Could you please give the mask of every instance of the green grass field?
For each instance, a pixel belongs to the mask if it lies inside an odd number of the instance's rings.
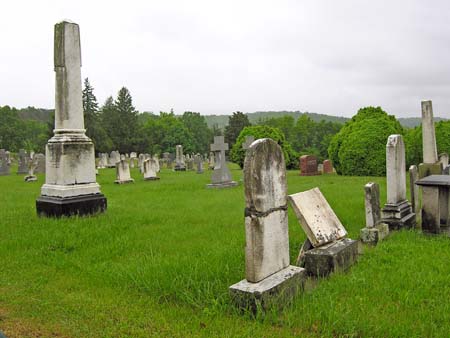
[[[210,179],[210,171],[200,176],[194,172],[175,172],[163,170],[160,181],[144,181],[137,170],[133,169],[134,184],[114,185],[115,169],[102,169],[97,179],[108,199],[108,212],[89,218],[54,219],[38,218],[35,212],[35,200],[39,194],[43,179],[41,174],[38,182],[25,183],[22,176],[0,177],[0,329],[9,337],[146,337],[150,336],[185,337],[189,336],[258,337],[322,336],[373,337],[450,337],[450,238],[432,237],[413,231],[396,232],[375,248],[365,248],[359,262],[346,273],[338,273],[319,281],[315,287],[307,290],[282,312],[270,313],[255,319],[237,312],[229,301],[228,287],[244,278],[244,203],[243,186],[224,190],[211,190],[204,188]],[[323,176],[319,177],[301,177],[294,170],[288,174],[289,194],[319,186],[352,238],[357,238],[364,223],[364,184],[372,180],[380,184],[383,204],[386,190],[384,178]],[[291,262],[295,262],[299,247],[306,238],[290,208],[289,213]],[[233,177],[239,181],[243,174],[233,166]]]

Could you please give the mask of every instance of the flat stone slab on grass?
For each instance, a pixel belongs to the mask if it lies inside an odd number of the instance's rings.
[[[294,266],[288,266],[288,267],[264,279],[257,283],[251,283],[246,280],[243,280],[231,286],[229,290],[232,301],[239,309],[251,311],[254,314],[260,310],[266,311],[272,308],[279,309],[285,307],[301,289],[303,289],[306,276],[306,270],[302,268]]]
[[[309,275],[324,277],[335,271],[345,271],[356,262],[358,255],[358,241],[347,238],[342,239],[305,252],[305,267]]]
[[[310,190],[291,195],[289,195],[289,199],[299,220],[301,225],[312,245],[316,247],[323,245],[342,238],[346,236],[347,232],[341,223],[321,192],[318,188],[315,188]]]

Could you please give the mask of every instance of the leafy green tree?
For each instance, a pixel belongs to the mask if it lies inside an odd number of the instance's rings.
[[[338,174],[360,176],[380,176],[385,175],[386,169],[386,142],[389,135],[394,134],[403,134],[403,129],[394,116],[390,116],[379,107],[367,107],[359,110],[358,112],[333,138],[328,149],[329,155]]]
[[[212,133],[207,124],[205,118],[196,112],[186,112],[182,115],[181,119],[184,125],[192,136],[193,142],[193,150],[195,153],[199,153],[203,154],[209,151],[209,146],[212,140]]]
[[[228,124],[225,128],[224,134],[225,142],[227,142],[231,148],[234,144],[241,131],[246,127],[251,125],[250,120],[249,122],[248,116],[241,112],[238,111],[233,113],[233,115],[229,117]]]
[[[291,169],[298,168],[298,156],[291,146],[286,140],[284,135],[282,131],[277,128],[270,127],[270,126],[259,125],[255,126],[246,127],[242,130],[237,139],[231,150],[230,155],[230,159],[234,162],[238,164],[242,169],[243,165],[246,151],[242,148],[242,144],[245,142],[246,136],[252,136],[256,139],[265,138],[270,138],[279,144],[283,151],[286,163],[286,168]]]

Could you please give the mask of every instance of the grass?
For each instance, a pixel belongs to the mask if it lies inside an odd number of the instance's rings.
[[[366,248],[358,263],[348,273],[338,273],[320,281],[314,289],[304,292],[284,311],[255,319],[238,314],[228,298],[228,287],[244,278],[244,249],[245,243],[243,217],[244,202],[243,187],[221,190],[205,189],[211,173],[175,172],[163,170],[160,181],[144,181],[135,168],[132,172],[135,184],[114,185],[114,169],[102,169],[97,179],[108,199],[108,212],[94,217],[55,220],[36,217],[35,200],[43,181],[42,175],[36,183],[24,183],[22,176],[0,177],[0,329],[9,337],[139,337],[158,336],[177,337],[196,336],[249,337],[330,336],[413,337],[450,336],[450,238],[426,236],[414,231],[396,232],[375,248]],[[373,180],[380,184],[382,201],[386,200],[384,178],[323,176],[319,177],[301,177],[294,171],[288,173],[289,194],[319,186],[352,238],[357,238],[364,223],[364,184]],[[292,210],[289,210],[290,244],[291,262],[295,262],[299,247],[305,238]],[[243,176],[234,166],[232,172],[237,181]]]

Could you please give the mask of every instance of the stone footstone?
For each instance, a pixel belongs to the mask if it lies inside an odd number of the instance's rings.
[[[280,309],[287,305],[299,292],[303,290],[304,284],[306,277],[306,270],[302,268],[294,266],[288,266],[288,267],[268,277],[257,283],[253,283],[243,280],[229,287],[229,291],[232,301],[239,309],[255,314],[259,311],[266,311],[273,308]]]
[[[215,189],[228,188],[234,187],[240,184],[239,183],[234,181],[232,181],[230,182],[221,183],[215,184],[207,184],[206,187],[209,188]]]
[[[39,216],[53,217],[57,217],[77,215],[81,216],[94,214],[104,212],[107,207],[107,198],[102,194],[94,194],[92,195],[85,195],[65,198],[59,197],[41,196],[36,201],[36,208]]]
[[[27,182],[33,182],[37,181],[37,177],[34,175],[28,175],[24,177],[24,181]]]
[[[309,275],[324,277],[335,271],[345,271],[357,261],[358,253],[358,241],[346,238],[339,240],[305,252],[305,267]]]
[[[365,228],[361,229],[360,234],[361,240],[363,243],[375,245],[380,241],[381,241],[387,237],[389,233],[389,226],[385,223],[380,223],[375,226],[370,228]]]

